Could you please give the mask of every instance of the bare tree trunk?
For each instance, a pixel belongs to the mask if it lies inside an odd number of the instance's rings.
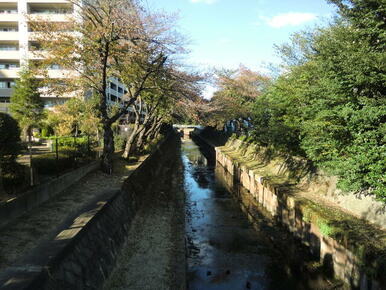
[[[153,139],[157,137],[159,132],[160,132],[161,126],[162,126],[162,122],[161,121],[157,122],[157,123],[154,129],[148,137],[149,139]]]
[[[110,124],[106,122],[103,126],[104,131],[103,138],[104,142],[103,151],[101,162],[101,167],[104,172],[110,174],[112,174],[113,170],[113,159],[112,161],[114,150],[114,144],[113,131]]]
[[[140,149],[142,148],[145,142],[148,131],[151,129],[155,121],[155,118],[150,115],[150,111],[146,116],[145,120],[144,121],[143,127],[137,139],[137,148]]]
[[[137,132],[133,132],[130,136],[126,143],[124,152],[122,156],[123,156],[123,158],[127,159],[131,153],[132,153],[135,141],[136,138],[138,134]]]
[[[136,117],[135,120],[135,124],[133,130],[130,135],[127,141],[126,142],[125,149],[122,155],[123,158],[127,159],[132,152],[133,150],[133,146],[137,137],[140,132],[141,113],[142,111],[142,101],[140,97],[139,99],[139,109],[134,103],[133,109]]]

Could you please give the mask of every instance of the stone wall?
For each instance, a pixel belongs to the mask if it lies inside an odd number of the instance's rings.
[[[20,216],[30,210],[37,207],[44,202],[59,194],[89,173],[95,170],[99,167],[99,161],[95,161],[87,165],[79,168],[43,184],[39,185],[19,196],[7,202],[0,203],[0,228],[6,225],[14,219]]]
[[[374,197],[351,193],[344,193],[339,190],[336,185],[337,181],[335,177],[326,175],[322,172],[318,171],[311,181],[305,178],[299,184],[304,187],[304,193],[311,194],[316,194],[318,198],[334,205],[358,217],[366,220],[386,230],[386,204],[375,200]],[[229,149],[240,152],[241,154],[246,153],[248,154],[248,150],[253,152],[254,146],[252,145],[246,146],[243,142],[237,139],[235,139],[228,142],[226,146]],[[273,161],[270,164],[269,174],[274,174],[279,175],[283,173],[283,168],[282,163]],[[245,148],[241,150],[240,148]]]
[[[46,246],[50,257],[47,263],[35,265],[24,265],[19,268],[15,268],[2,285],[0,282],[0,289],[59,289],[70,289],[74,290],[81,289],[99,289],[113,268],[119,251],[124,243],[132,220],[139,208],[144,205],[145,197],[163,178],[167,178],[177,161],[177,146],[179,146],[179,140],[175,134],[170,134],[156,149],[129,177],[124,183],[121,190],[114,195],[107,203],[102,205],[96,214],[88,221],[78,227],[71,228],[68,233],[71,238],[65,239],[55,239]]]
[[[250,166],[234,155],[231,147],[216,147],[216,154],[217,166],[222,167],[229,176],[226,181],[228,187],[235,192],[236,185],[240,184],[246,190],[242,192],[237,191],[241,202],[251,222],[259,216],[255,214],[259,207],[263,207],[271,217],[283,225],[304,244],[309,247],[310,251],[325,264],[330,264],[335,275],[349,285],[353,289],[373,290],[378,289],[386,289],[385,261],[384,256],[386,252],[384,232],[375,227],[346,213],[338,211],[307,199],[286,187],[281,184],[271,182],[269,178],[258,173]]]

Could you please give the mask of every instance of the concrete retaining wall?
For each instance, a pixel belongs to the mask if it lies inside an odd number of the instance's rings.
[[[59,194],[89,173],[95,170],[99,167],[99,161],[94,161],[94,162],[63,175],[46,183],[37,186],[14,199],[0,204],[0,228],[8,224],[9,222],[30,210],[37,207],[44,202]]]
[[[259,176],[255,172],[228,155],[227,150],[223,147],[216,147],[216,154],[217,166],[223,167],[230,177],[226,178],[227,186],[233,189],[239,184],[246,189],[244,193],[239,193],[239,197],[251,221],[257,217],[254,213],[258,207],[262,207],[269,212],[270,216],[283,225],[303,243],[308,246],[310,250],[314,255],[318,256],[323,263],[331,264],[336,277],[340,278],[348,284],[353,289],[369,290],[382,289],[386,289],[385,272],[385,264],[367,260],[368,255],[365,251],[361,253],[359,249],[366,249],[367,244],[377,237],[367,237],[358,243],[355,241],[345,240],[346,236],[339,240],[322,233],[321,225],[314,221],[309,219],[310,214],[306,205],[312,203],[289,193],[277,186],[272,185],[264,176]],[[384,255],[385,247],[377,250],[373,255]],[[373,277],[369,277],[368,273],[373,273]],[[322,206],[316,203],[316,208]],[[382,238],[382,231],[379,236]],[[373,241],[376,243],[380,241]]]
[[[131,222],[137,211],[143,204],[146,197],[162,178],[167,178],[177,161],[177,148],[179,140],[176,135],[172,134],[158,146],[156,150],[136,169],[124,183],[121,190],[114,195],[81,229],[77,228],[72,229],[76,234],[69,240],[56,240],[47,245],[48,251],[51,257],[46,265],[26,265],[21,268],[14,269],[2,287],[0,283],[0,290],[33,289],[56,289],[60,290],[69,289],[75,290],[88,289],[99,289],[115,265],[116,258],[127,237]]]

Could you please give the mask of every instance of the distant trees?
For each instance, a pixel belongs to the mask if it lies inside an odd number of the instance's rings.
[[[253,104],[266,88],[269,82],[269,78],[259,73],[253,71],[241,65],[237,70],[228,70],[218,71],[216,74],[216,84],[218,88],[210,102],[210,114],[209,123],[213,126],[220,128],[223,128],[225,122],[229,120],[234,120],[238,125],[238,130],[244,130],[243,120],[248,121],[251,115]]]
[[[386,63],[386,7],[384,1],[368,1],[356,0],[348,1],[332,0],[338,5],[341,18],[328,27],[316,29],[311,33],[299,33],[294,36],[291,43],[278,48],[286,64],[285,73],[276,80],[266,93],[257,99],[253,110],[254,134],[255,140],[262,145],[274,148],[277,152],[288,153],[305,157],[324,170],[339,177],[339,187],[344,190],[370,194],[386,202],[386,100],[385,95]]]

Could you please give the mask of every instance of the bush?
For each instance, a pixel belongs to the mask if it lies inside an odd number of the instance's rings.
[[[62,152],[67,154],[72,153],[72,155],[77,155],[77,157],[93,155],[92,148],[96,146],[96,142],[86,136],[81,136],[83,137],[49,137],[48,139],[53,141],[53,150],[56,150],[56,139],[58,139],[59,152]]]
[[[53,174],[57,172],[62,172],[73,168],[74,164],[74,160],[73,155],[72,156],[69,150],[65,153],[59,153],[58,161],[56,161],[56,154],[54,153],[42,154],[37,156],[33,158],[33,167],[37,170],[38,174]]]
[[[21,151],[20,138],[20,130],[18,126],[17,121],[10,116],[4,113],[0,113],[0,162],[7,162],[11,160],[15,160],[17,156]]]
[[[24,166],[15,162],[16,161],[10,161],[12,162],[7,162],[2,164],[2,180],[4,188],[7,192],[15,192],[22,187],[28,183],[25,182],[26,178],[26,166]]]

